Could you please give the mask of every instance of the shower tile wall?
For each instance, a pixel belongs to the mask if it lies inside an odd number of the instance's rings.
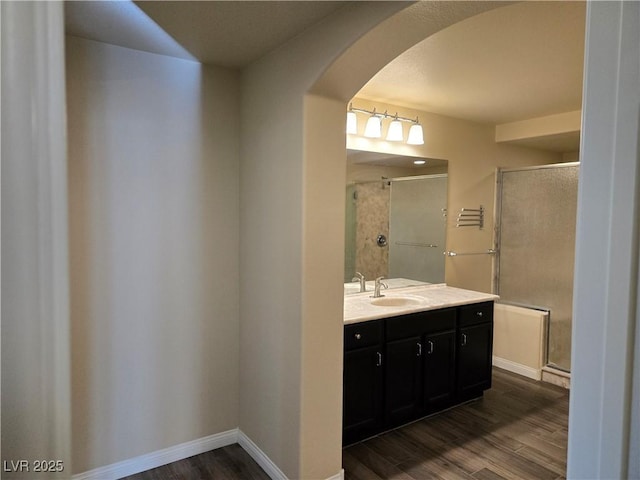
[[[363,273],[367,279],[373,279],[380,276],[388,277],[388,246],[382,247],[377,245],[377,238],[380,233],[389,238],[389,215],[390,189],[383,181],[356,185],[357,200],[356,217],[356,257],[355,261],[356,271]]]

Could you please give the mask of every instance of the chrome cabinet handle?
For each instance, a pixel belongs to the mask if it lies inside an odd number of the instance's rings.
[[[417,355],[418,357],[422,356],[422,345],[419,341],[417,344],[418,350]]]
[[[482,317],[483,315],[482,311],[480,311],[476,312],[476,313],[478,317]]]
[[[377,358],[376,368],[382,366],[382,354],[380,352],[376,352]]]
[[[427,353],[430,354],[432,354],[434,350],[434,344],[433,342],[429,340],[428,343],[429,348]]]
[[[467,344],[467,336],[466,334],[462,334],[462,342],[461,346],[466,346]]]
[[[354,336],[356,340],[360,340],[362,336],[360,333],[356,333]]]

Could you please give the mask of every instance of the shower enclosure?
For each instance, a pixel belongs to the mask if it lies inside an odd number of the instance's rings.
[[[579,163],[570,163],[518,169],[499,169],[497,177],[497,223],[496,227],[498,250],[495,275],[496,291],[500,296],[499,302],[549,311],[549,320],[547,342],[547,366],[570,372],[573,282],[577,197]]]

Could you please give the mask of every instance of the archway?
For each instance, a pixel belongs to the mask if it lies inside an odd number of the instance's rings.
[[[578,246],[574,302],[576,315],[583,317],[574,332],[573,347],[574,378],[571,411],[568,472],[570,476],[591,476],[620,477],[640,470],[640,440],[629,422],[639,422],[637,399],[631,407],[632,391],[638,396],[637,354],[633,373],[634,331],[636,352],[640,341],[637,332],[637,265],[638,245],[633,233],[639,226],[633,212],[638,210],[638,182],[625,183],[623,171],[638,171],[637,114],[622,107],[627,103],[638,104],[638,92],[625,86],[638,81],[637,55],[633,53],[637,46],[640,12],[638,5],[589,4],[586,53],[583,122],[581,189],[579,204]],[[479,12],[470,12],[466,4],[429,4],[425,2],[406,9],[375,28],[355,43],[327,69],[305,96],[303,251],[304,274],[303,301],[303,349],[310,353],[303,357],[302,374],[332,388],[310,388],[335,406],[336,380],[326,371],[340,371],[334,363],[342,357],[337,350],[342,325],[322,323],[328,312],[332,317],[340,314],[341,292],[327,288],[319,295],[324,285],[339,283],[342,265],[340,261],[342,223],[342,187],[344,183],[344,144],[343,121],[346,101],[404,45],[406,49],[441,28]],[[431,8],[435,9],[422,20],[435,29],[422,31],[422,37],[413,29],[406,29],[400,38],[391,34],[408,16],[417,23],[421,13]],[[307,428],[314,429],[303,421],[314,407],[302,401],[303,418],[301,444],[304,471],[316,471],[313,462],[305,462]],[[628,213],[613,213],[614,191],[620,192],[633,205]],[[615,127],[608,128],[620,114],[630,126],[629,136],[619,136]],[[315,354],[331,349],[332,369],[311,360]],[[607,300],[608,295],[616,296],[618,281],[629,287],[615,303]],[[617,44],[613,39],[618,35],[605,35],[605,24],[626,40]],[[613,415],[606,401],[613,401],[621,408]],[[616,262],[616,249],[623,246],[623,262]],[[314,344],[314,338],[329,338],[329,345]],[[609,105],[599,104],[597,97],[608,94]],[[326,245],[327,231],[338,241],[332,245]],[[336,418],[324,418],[334,430]],[[630,21],[623,23],[623,9]],[[327,438],[337,439],[333,430]],[[619,62],[611,60],[612,51]],[[488,9],[500,5],[484,5]],[[603,229],[612,236],[602,235]]]
[[[418,2],[387,19],[365,34],[333,61],[308,91],[304,98],[303,166],[303,232],[302,236],[303,272],[302,301],[302,370],[304,379],[313,379],[302,384],[301,471],[312,477],[325,478],[331,474],[331,465],[341,464],[342,351],[341,347],[343,290],[344,187],[346,178],[346,161],[344,119],[346,102],[379,70],[399,54],[436,32],[464,19],[503,5],[483,2]],[[322,456],[317,454],[317,444],[325,445]]]

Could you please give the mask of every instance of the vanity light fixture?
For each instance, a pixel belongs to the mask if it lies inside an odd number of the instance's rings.
[[[379,138],[382,136],[381,132],[382,128],[381,123],[381,116],[376,115],[375,108],[372,114],[367,121],[365,128],[364,136],[370,138]]]
[[[382,121],[388,119],[392,119],[388,126],[386,138],[387,141],[404,141],[404,135],[402,122],[406,122],[412,124],[408,134],[407,144],[412,145],[420,145],[424,144],[423,132],[422,127],[417,117],[415,119],[398,116],[397,112],[394,115],[390,114],[385,109],[384,113],[377,112],[375,108],[372,111],[359,108],[354,108],[350,103],[347,115],[347,134],[357,134],[357,113],[365,114],[369,115],[365,128],[364,136],[370,138],[382,138]]]
[[[357,117],[355,112],[351,111],[350,110],[347,114],[346,133],[349,134],[357,134]]]
[[[389,124],[386,140],[390,141],[403,141],[404,137],[403,134],[403,130],[401,121],[396,118]]]
[[[419,123],[415,123],[417,124],[412,125],[409,131],[408,139],[406,144],[413,145],[423,145],[424,143],[423,132],[422,127]]]

